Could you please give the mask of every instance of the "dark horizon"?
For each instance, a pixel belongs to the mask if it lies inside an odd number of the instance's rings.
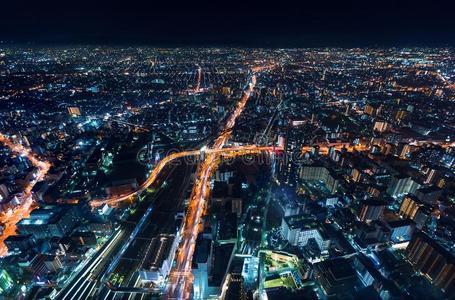
[[[417,2],[405,1],[398,2],[384,1],[379,4],[352,1],[341,3],[324,2],[299,5],[281,2],[272,6],[254,1],[246,3],[231,2],[215,5],[204,1],[196,3],[143,3],[134,0],[122,5],[105,1],[94,3],[81,1],[76,4],[65,4],[49,1],[38,3],[4,3],[0,20],[0,42],[11,44],[58,45],[91,44],[102,45],[195,46],[282,47],[406,47],[420,46],[442,47],[455,45],[455,19],[449,4],[437,3],[425,4]]]

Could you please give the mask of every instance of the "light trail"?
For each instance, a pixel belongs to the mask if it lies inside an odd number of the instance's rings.
[[[200,221],[205,211],[210,192],[210,179],[213,173],[217,168],[223,156],[229,157],[233,157],[250,154],[256,154],[266,151],[272,151],[277,150],[273,147],[266,147],[248,146],[228,148],[222,149],[230,137],[237,119],[243,111],[245,106],[256,83],[256,75],[253,73],[265,70],[270,67],[260,68],[254,68],[248,85],[237,104],[233,112],[226,122],[223,132],[215,141],[211,149],[203,150],[206,157],[202,162],[197,173],[197,178],[193,189],[184,223],[182,237],[177,254],[176,265],[171,273],[167,289],[166,297],[170,299],[189,299],[192,283],[191,265],[196,239],[198,234],[202,228]],[[112,205],[130,198],[141,193],[155,181],[164,167],[174,160],[188,156],[197,155],[201,154],[201,150],[194,150],[190,151],[184,151],[166,156],[158,163],[149,176],[139,187],[136,191],[106,199],[96,199],[91,201],[92,208],[104,204]],[[196,88],[199,90],[200,74],[201,70],[199,68],[198,84]]]
[[[199,167],[195,184],[192,191],[184,224],[179,247],[177,251],[176,262],[175,266],[170,275],[166,292],[165,299],[190,299],[192,282],[191,265],[197,237],[203,226],[201,222],[202,217],[205,212],[210,193],[210,178],[217,168],[221,160],[221,155],[217,152],[206,151],[206,157]],[[238,102],[233,112],[227,121],[223,132],[215,141],[211,149],[214,150],[221,150],[231,136],[232,130],[237,119],[243,111],[245,106],[256,83],[256,77],[255,73],[266,69],[258,67],[254,69],[247,88]]]
[[[192,156],[196,156],[201,154],[201,150],[193,150],[189,151],[184,151],[176,153],[173,153],[165,157],[158,163],[145,181],[135,191],[105,199],[95,199],[91,200],[90,205],[93,207],[98,207],[104,204],[113,205],[140,194],[156,181],[157,177],[166,166],[172,162],[180,158]],[[208,149],[204,151],[208,154],[215,153],[219,154],[222,156],[231,157],[252,154],[256,154],[267,151],[273,151],[273,147],[259,147],[252,145],[254,146],[243,146],[220,149]],[[279,148],[275,148],[275,150],[279,150]]]
[[[11,151],[26,158],[37,168],[37,172],[33,180],[28,183],[19,199],[20,204],[16,207],[6,212],[0,212],[0,222],[4,224],[4,229],[3,233],[0,237],[0,257],[6,256],[8,250],[4,242],[6,238],[16,234],[16,224],[21,220],[29,216],[31,211],[35,208],[35,202],[32,196],[32,190],[35,184],[43,179],[51,167],[50,163],[46,161],[42,161],[34,155],[30,149],[20,144],[12,142],[8,137],[1,133],[0,134],[0,142],[12,150]]]

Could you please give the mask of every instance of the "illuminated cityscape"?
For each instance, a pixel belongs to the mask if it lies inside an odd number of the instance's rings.
[[[454,54],[451,48],[323,49],[161,48],[117,48],[88,46],[59,48],[2,47],[1,51],[1,176],[0,187],[2,236],[0,289],[3,297],[10,299],[328,299],[449,299],[455,294],[455,241],[452,233],[455,215]]]
[[[0,23],[0,300],[367,300],[455,300],[455,19],[453,3],[398,0],[368,1],[351,0],[343,1],[169,1],[60,1],[2,1]]]

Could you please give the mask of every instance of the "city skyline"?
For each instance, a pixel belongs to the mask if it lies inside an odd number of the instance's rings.
[[[81,1],[74,2],[40,1],[8,1],[0,7],[0,299],[29,300],[365,300],[455,300],[455,18],[450,3],[403,1],[274,2],[157,1]]]
[[[455,194],[454,71],[455,54],[453,48],[311,48],[289,49],[243,48],[172,48],[100,46],[38,47],[0,47],[0,260],[0,292],[6,299],[117,299],[125,297],[144,299],[383,299],[454,299],[455,242],[453,236]],[[432,258],[437,264],[426,264]]]

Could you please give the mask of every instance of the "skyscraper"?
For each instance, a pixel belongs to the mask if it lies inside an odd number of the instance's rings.
[[[452,254],[433,239],[422,232],[419,233],[415,234],[407,248],[406,252],[408,259],[414,267],[426,276],[435,286],[440,288],[449,295],[453,295],[455,292],[455,258]]]
[[[382,201],[369,199],[371,200],[362,201],[361,208],[359,215],[359,219],[362,221],[366,221],[377,220],[381,218],[386,205],[386,203]]]

